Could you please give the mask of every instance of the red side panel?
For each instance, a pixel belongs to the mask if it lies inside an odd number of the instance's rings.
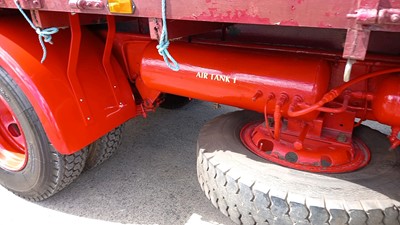
[[[47,44],[47,59],[41,65],[42,50],[39,44],[37,35],[24,20],[6,17],[0,19],[0,64],[16,81],[30,101],[38,115],[51,142],[60,153],[70,154],[81,149],[106,133],[110,130],[131,118],[137,113],[132,93],[128,82],[121,68],[114,58],[111,58],[111,65],[115,72],[109,78],[105,72],[102,62],[104,43],[87,30],[82,29],[82,39],[75,77],[71,77],[67,72],[70,41],[70,34],[69,29],[63,29],[53,36],[53,45]],[[81,90],[82,96],[77,97],[76,90]],[[110,80],[115,80],[117,85],[110,85]],[[118,99],[115,98],[116,89],[118,93]]]
[[[349,13],[353,13],[359,6],[359,0],[281,0],[277,1],[259,0],[249,0],[245,1],[241,0],[204,0],[200,1],[196,0],[167,0],[167,15],[169,19],[237,23],[295,26],[303,26],[333,28],[348,28],[349,21],[346,16]],[[80,9],[70,5],[68,0],[50,1],[52,0],[42,0],[40,6],[35,9],[54,11],[75,12],[102,14],[110,14],[105,0],[99,0],[100,5],[96,8],[84,9]],[[161,0],[134,0],[135,8],[135,12],[126,16],[157,18],[161,17]],[[0,6],[6,8],[15,8],[15,4],[13,0],[3,0],[4,4]],[[31,9],[36,7],[27,4]],[[391,3],[394,5],[398,3]]]

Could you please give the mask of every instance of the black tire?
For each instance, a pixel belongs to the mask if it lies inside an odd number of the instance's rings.
[[[61,155],[55,150],[49,141],[34,109],[18,86],[7,73],[4,69],[0,68],[0,94],[5,99],[16,116],[19,123],[25,136],[27,146],[28,159],[24,168],[19,171],[10,171],[0,167],[0,184],[17,195],[25,199],[32,201],[41,201],[53,195],[64,188],[77,178],[83,169],[87,155],[87,148],[84,149],[71,155]]]
[[[183,107],[191,102],[191,99],[187,97],[174,95],[172,94],[164,94],[163,96],[163,100],[160,105],[161,108],[170,109],[178,109]]]
[[[389,152],[389,144],[385,136],[378,132],[367,127],[362,126],[356,129],[355,134],[369,146],[372,155],[371,162],[365,167],[355,172],[340,174],[316,174],[295,170],[270,163],[253,154],[243,146],[239,137],[240,129],[248,122],[262,119],[262,115],[247,111],[238,111],[221,116],[211,121],[202,128],[198,141],[198,158],[197,162],[198,180],[207,197],[211,200],[212,204],[238,224],[274,224],[278,225],[297,224],[359,224],[378,225],[383,224],[392,225],[399,224],[400,176],[400,170],[395,152]]]
[[[89,146],[89,154],[86,161],[85,170],[89,170],[94,168],[101,164],[106,160],[110,158],[117,150],[121,144],[122,142],[122,136],[124,128],[124,124],[114,129],[90,145]]]

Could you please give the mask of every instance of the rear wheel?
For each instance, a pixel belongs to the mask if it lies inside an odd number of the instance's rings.
[[[362,126],[355,130],[355,135],[369,147],[371,152],[371,161],[367,166],[357,171],[340,174],[316,174],[292,169],[271,163],[255,155],[244,146],[240,138],[240,132],[243,127],[250,122],[260,120],[264,117],[256,112],[240,111],[227,114],[214,119],[204,126],[200,133],[198,141],[198,159],[197,164],[198,178],[202,188],[215,207],[238,224],[275,224],[279,225],[294,224],[399,224],[400,190],[400,171],[396,153],[387,151],[390,145],[385,136],[374,130]]]
[[[122,136],[124,128],[124,125],[122,125],[118,127],[109,132],[105,135],[89,146],[89,156],[88,156],[86,161],[85,170],[89,170],[101,164],[106,160],[108,159],[115,153],[122,142]]]
[[[9,190],[26,199],[33,201],[39,201],[48,198],[64,188],[79,176],[84,166],[87,155],[87,149],[84,149],[71,155],[61,155],[55,150],[49,141],[40,122],[36,113],[24,94],[8,74],[0,67],[0,175],[0,184]]]

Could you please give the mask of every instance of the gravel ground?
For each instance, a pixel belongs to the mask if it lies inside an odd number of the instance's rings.
[[[26,223],[39,224],[121,224],[198,225],[212,225],[220,224],[229,225],[233,223],[212,206],[199,187],[196,175],[196,141],[199,130],[207,121],[219,115],[236,109],[224,106],[215,110],[213,103],[195,101],[179,110],[158,109],[156,113],[150,113],[147,119],[137,118],[127,122],[123,144],[117,154],[102,165],[81,175],[74,183],[53,197],[41,203],[31,203],[18,198],[0,187],[0,199],[6,203],[1,205],[2,224],[21,224]],[[388,127],[379,125],[371,124],[386,133],[390,131]]]

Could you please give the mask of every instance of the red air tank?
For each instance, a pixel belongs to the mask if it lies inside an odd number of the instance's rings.
[[[388,124],[396,127],[400,127],[400,116],[398,113],[400,109],[400,76],[391,76],[386,78],[379,83],[377,89],[374,94],[372,105],[372,110],[377,121],[381,123]]]
[[[319,100],[327,91],[330,75],[330,67],[326,61],[319,59],[307,57],[301,57],[283,53],[270,53],[263,51],[251,50],[240,48],[225,47],[195,44],[173,43],[168,50],[180,64],[180,70],[175,72],[168,68],[162,57],[155,50],[157,42],[151,42],[144,51],[140,71],[141,78],[147,87],[163,92],[175,94],[238,107],[263,112],[268,97],[272,94],[276,97],[268,102],[267,113],[273,113],[276,101],[282,94],[289,97],[281,109],[284,117],[294,96],[300,96],[305,103],[312,104]],[[307,119],[315,117],[318,113],[311,113],[300,118]]]

